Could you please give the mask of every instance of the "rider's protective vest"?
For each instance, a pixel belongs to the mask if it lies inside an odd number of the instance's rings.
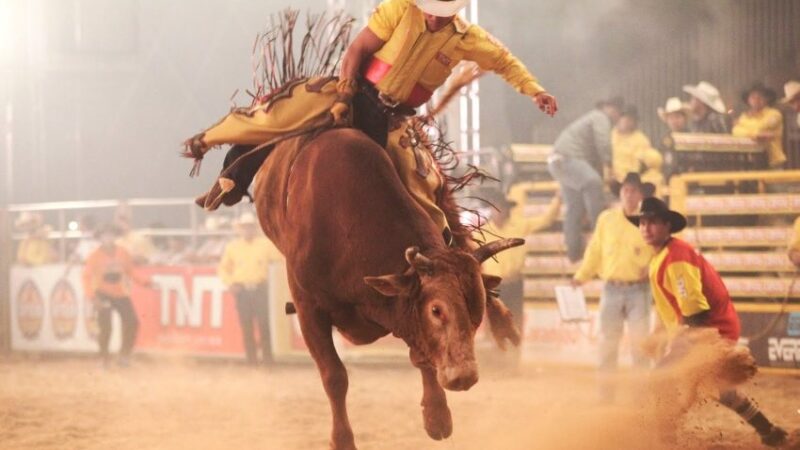
[[[424,15],[412,0],[384,0],[370,17],[368,28],[386,43],[376,52],[364,68],[363,76],[375,85],[385,99],[391,102],[416,107],[425,103],[436,89],[443,84],[455,66],[463,60],[474,61],[483,69],[496,72],[518,91],[527,95],[533,95],[544,90],[521,62],[515,57],[498,41],[479,26],[470,24],[456,15],[452,23],[433,33],[427,30]]]

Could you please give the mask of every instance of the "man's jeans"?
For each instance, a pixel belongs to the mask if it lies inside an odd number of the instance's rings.
[[[235,295],[238,315],[248,364],[257,364],[257,347],[254,323],[258,328],[262,355],[264,363],[273,363],[269,319],[269,309],[268,290],[266,282],[250,288],[244,287]]]
[[[568,258],[573,262],[579,261],[583,257],[584,245],[582,233],[582,225],[584,217],[588,217],[592,229],[594,229],[598,215],[606,208],[602,178],[592,166],[584,160],[557,155],[548,159],[548,169],[553,178],[559,182],[562,196],[566,211],[563,225]]]
[[[614,397],[614,383],[609,378],[617,368],[619,344],[623,335],[625,322],[627,322],[634,367],[639,368],[649,368],[649,359],[642,350],[642,345],[649,335],[650,328],[651,295],[650,286],[647,282],[627,285],[614,284],[606,282],[604,286],[600,302],[599,314],[600,326],[599,361],[600,393],[607,401]]]

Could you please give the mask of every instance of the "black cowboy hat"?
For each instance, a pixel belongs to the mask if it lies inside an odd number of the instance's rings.
[[[622,182],[613,179],[609,184],[609,188],[614,196],[619,197],[621,189],[624,184],[632,184],[638,187],[645,198],[655,195],[656,187],[653,183],[647,182],[642,182],[640,175],[635,172],[629,172]]]
[[[756,82],[743,91],[742,90],[741,98],[744,103],[748,103],[748,98],[752,92],[759,92],[766,99],[768,104],[773,105],[777,98],[777,92],[760,82]]]
[[[659,199],[654,197],[650,197],[645,199],[641,202],[639,211],[636,215],[630,216],[626,216],[629,222],[638,227],[641,217],[658,217],[670,223],[670,233],[677,233],[684,229],[687,224],[686,218],[678,212],[669,209],[666,203]]]

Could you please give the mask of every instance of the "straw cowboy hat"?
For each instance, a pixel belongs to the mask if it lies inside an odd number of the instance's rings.
[[[469,0],[416,0],[416,6],[425,13],[435,16],[442,17],[450,17],[456,15],[461,9],[465,7]]]
[[[27,211],[23,211],[16,219],[13,226],[19,230],[29,230],[37,228],[41,226],[43,222],[43,219],[41,215],[37,213]]]
[[[250,212],[245,212],[240,215],[238,219],[234,223],[234,227],[255,226],[259,224],[254,214]]]
[[[623,180],[622,182],[615,180],[611,181],[609,185],[610,190],[614,196],[619,197],[623,185],[630,184],[637,187],[645,198],[653,196],[656,190],[656,186],[652,183],[648,182],[642,182],[640,175],[635,172],[629,172]]]
[[[668,114],[677,113],[681,113],[685,114],[687,112],[688,106],[681,101],[678,97],[670,97],[667,101],[664,107],[657,108],[657,113],[659,117],[662,121],[666,122],[666,118]]]
[[[670,223],[670,233],[678,233],[686,227],[687,223],[686,218],[678,212],[669,209],[666,203],[659,199],[654,197],[644,198],[640,205],[639,212],[632,216],[626,216],[627,220],[638,228],[641,217],[657,217]]]
[[[784,85],[785,98],[781,99],[781,103],[788,103],[800,95],[800,82],[793,80],[791,80]]]
[[[683,87],[683,91],[697,98],[716,112],[724,114],[726,111],[725,105],[721,98],[720,94],[717,88],[711,84],[705,81],[701,81],[698,85],[686,85]]]

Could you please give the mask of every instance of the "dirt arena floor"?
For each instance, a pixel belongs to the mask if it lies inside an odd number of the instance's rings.
[[[227,363],[205,363],[160,359],[135,361],[133,367],[104,369],[92,359],[45,360],[17,357],[0,359],[0,449],[327,449],[330,411],[315,369],[310,364],[257,368]],[[678,443],[664,446],[646,420],[642,402],[623,397],[615,406],[597,405],[595,378],[591,371],[526,367],[512,371],[483,370],[479,383],[468,392],[448,394],[454,422],[454,436],[440,443],[429,439],[423,429],[420,409],[421,385],[418,372],[403,364],[376,367],[350,364],[349,410],[359,449],[658,449],[662,448],[701,449],[761,449],[755,433],[734,414],[712,402],[699,403],[678,423]],[[771,418],[790,431],[800,429],[800,377],[759,375],[744,388]]]

